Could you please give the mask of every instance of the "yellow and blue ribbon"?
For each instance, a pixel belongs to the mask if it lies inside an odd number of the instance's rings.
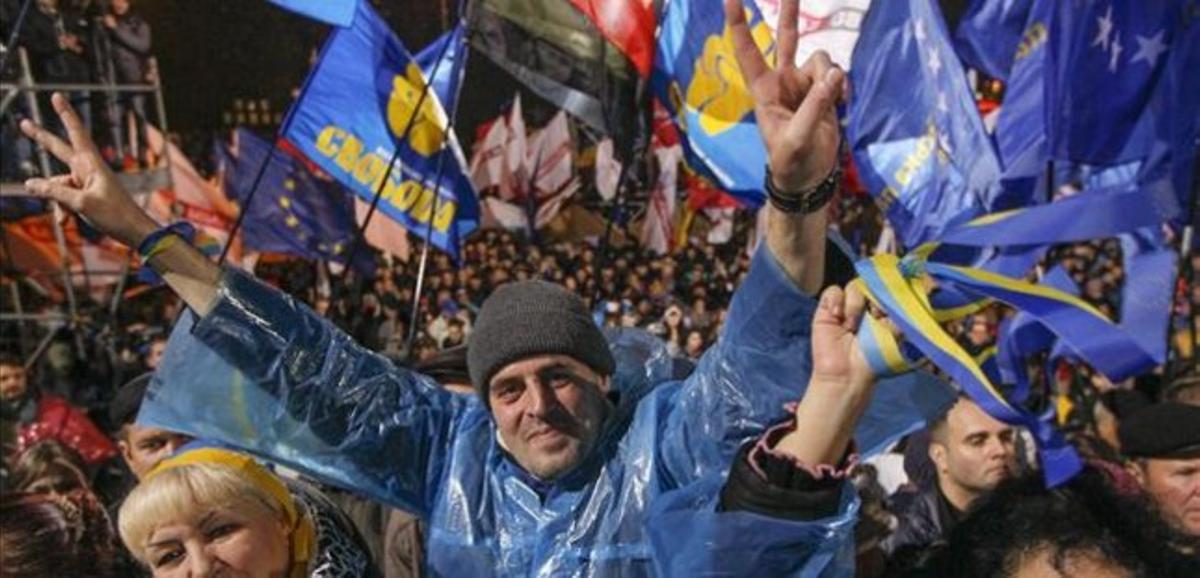
[[[1170,188],[1149,184],[1121,185],[1092,191],[1054,203],[984,215],[945,231],[938,239],[915,248],[903,259],[886,254],[857,262],[858,286],[902,330],[907,342],[900,345],[878,320],[865,319],[859,333],[862,350],[876,373],[885,376],[907,371],[922,354],[955,380],[964,392],[996,419],[1028,428],[1037,440],[1048,486],[1068,481],[1082,466],[1079,457],[1054,426],[1053,411],[1035,412],[1024,406],[1031,396],[1027,361],[1035,352],[1048,351],[1047,363],[1066,356],[1081,360],[1114,381],[1137,375],[1163,363],[1165,352],[1151,318],[1159,311],[1166,316],[1170,306],[1161,303],[1172,282],[1173,253],[1147,231],[1178,214],[1179,206]],[[1126,286],[1127,306],[1120,326],[1072,292],[1075,284],[1060,270],[1051,270],[1041,285],[1008,277],[1028,268],[1049,245],[1118,236],[1125,238],[1125,260],[1130,273]],[[962,318],[998,301],[1015,308],[1019,315],[1003,324],[998,347],[976,358],[967,353],[941,326],[948,321]]]
[[[905,336],[906,340],[946,373],[977,403],[992,416],[1007,423],[1027,428],[1036,438],[1047,485],[1056,486],[1072,478],[1082,467],[1082,460],[1052,424],[1052,414],[1036,413],[1010,402],[991,376],[983,368],[978,360],[963,349],[959,343],[943,329],[937,315],[930,307],[925,282],[943,270],[936,267],[931,271],[930,264],[911,258],[904,261],[892,255],[879,255],[870,259],[861,260],[856,266],[859,276],[856,282],[870,301],[885,311]],[[864,324],[865,343],[875,343],[878,350],[895,352],[899,345],[878,346],[879,341],[895,340],[889,333],[879,330],[878,323],[872,320]],[[883,355],[888,371],[897,369],[896,357]],[[1044,289],[1024,283],[1026,292],[1035,292]],[[868,353],[868,361],[874,357]]]

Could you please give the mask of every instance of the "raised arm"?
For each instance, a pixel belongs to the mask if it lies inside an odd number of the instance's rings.
[[[438,487],[453,431],[467,406],[430,382],[355,344],[352,339],[294,299],[232,269],[224,271],[187,243],[176,240],[152,257],[149,264],[201,319],[173,334],[160,375],[163,384],[158,399],[143,405],[159,405],[160,427],[215,438],[296,467],[321,480],[424,513]],[[26,186],[37,195],[60,202],[121,243],[136,248],[159,227],[121,187],[100,156],[77,115],[61,95],[55,94],[52,102],[68,131],[70,144],[26,121],[21,129],[70,167],[70,174],[27,181]]]
[[[823,204],[816,202],[809,211],[785,211],[770,203],[766,246],[755,255],[749,274],[735,292],[720,341],[705,354],[697,369],[668,404],[666,425],[676,443],[664,444],[663,457],[674,483],[683,484],[712,472],[726,470],[742,441],[757,435],[784,416],[783,405],[799,398],[809,378],[812,366],[808,343],[816,302],[814,298],[824,281],[827,220]],[[726,16],[742,73],[754,99],[756,117],[768,155],[772,187],[792,201],[807,198],[836,168],[839,138],[835,106],[843,91],[844,74],[832,64],[826,54],[818,51],[802,68],[793,65],[796,46],[796,1],[784,2],[779,27],[779,65],[771,69],[752,40],[739,0],[726,2]]]
[[[27,189],[36,196],[52,200],[77,213],[99,230],[127,246],[137,249],[145,238],[160,227],[132,198],[121,186],[100,155],[85,126],[64,96],[56,92],[50,99],[68,134],[69,143],[28,120],[21,121],[21,131],[69,167],[69,174],[27,180],[25,184]],[[149,265],[159,272],[167,284],[192,309],[202,316],[211,310],[221,270],[196,249],[185,243],[174,243],[150,260]]]
[[[740,69],[755,102],[755,117],[766,147],[772,186],[781,194],[798,199],[814,191],[836,169],[840,136],[835,107],[845,94],[846,77],[824,51],[816,51],[801,68],[794,65],[798,38],[797,23],[798,2],[782,1],[778,30],[777,66],[771,68],[755,44],[750,32],[741,0],[726,0],[725,9]],[[810,212],[787,213],[768,201],[767,246],[788,276],[805,293],[816,296],[824,279],[825,234],[827,227],[827,212],[822,209]]]

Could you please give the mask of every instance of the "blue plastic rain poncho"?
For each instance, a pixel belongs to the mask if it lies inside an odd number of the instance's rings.
[[[785,417],[784,404],[799,398],[810,374],[809,332],[816,301],[798,291],[764,247],[732,301],[722,339],[708,351],[688,379],[672,382],[672,362],[661,343],[641,333],[622,332],[613,343],[618,367],[613,379],[620,398],[591,455],[571,473],[549,485],[530,479],[499,447],[490,414],[476,398],[448,393],[426,377],[405,370],[364,349],[296,301],[233,270],[224,274],[213,310],[199,321],[179,323],[144,403],[138,422],[228,442],[320,480],[414,512],[428,523],[427,569],[436,576],[615,576],[692,575],[689,565],[722,546],[709,538],[728,535],[720,520],[737,520],[742,534],[756,527],[773,529],[739,539],[781,543],[792,573],[814,576],[852,575],[852,528],[857,503],[849,490],[836,517],[807,523],[781,522],[743,513],[715,514],[716,492],[740,444]],[[882,428],[895,435],[920,424],[905,388],[895,400],[874,406],[867,416],[906,416],[903,425]],[[721,561],[734,574],[753,575],[756,551],[746,550],[740,558]]]

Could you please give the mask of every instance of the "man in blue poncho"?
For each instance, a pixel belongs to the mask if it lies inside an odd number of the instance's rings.
[[[826,205],[838,181],[838,124],[834,108],[844,93],[844,74],[819,52],[802,67],[794,67],[796,4],[784,3],[777,70],[768,68],[751,37],[738,0],[727,4],[727,16],[769,157],[767,192],[770,200],[768,233],[731,305],[723,336],[685,381],[671,381],[671,360],[652,343],[633,344],[640,362],[620,365],[580,301],[560,288],[537,281],[500,287],[484,304],[469,344],[469,373],[479,398],[459,397],[363,348],[298,302],[236,270],[218,268],[187,243],[178,226],[158,228],[120,187],[97,153],[77,116],[60,95],[52,100],[70,135],[69,144],[28,122],[21,128],[72,168],[70,174],[26,183],[33,193],[60,201],[138,253],[195,312],[173,335],[163,372],[175,372],[153,388],[147,403],[183,408],[198,417],[180,425],[194,434],[223,440],[328,482],[415,512],[428,522],[428,569],[439,576],[646,576],[679,573],[679,560],[700,560],[710,544],[689,538],[689,515],[725,513],[754,534],[756,492],[770,493],[783,475],[789,491],[801,493],[785,537],[793,547],[799,530],[804,548],[790,549],[773,571],[819,576],[845,573],[856,501],[843,478],[851,433],[869,398],[874,379],[858,347],[855,331],[864,306],[860,295],[832,287],[816,302],[824,277]],[[221,363],[235,367],[245,390],[212,378],[189,383],[185,372],[212,374]],[[716,499],[716,489],[733,462],[741,493]],[[788,417],[785,405],[808,387],[793,424],[763,432]],[[236,411],[254,412],[255,419],[227,420]],[[225,403],[192,403],[198,392]]]

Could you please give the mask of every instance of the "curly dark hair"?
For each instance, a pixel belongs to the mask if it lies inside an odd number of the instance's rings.
[[[54,576],[94,576],[98,578],[117,578],[119,555],[110,522],[101,504],[89,492],[78,491],[65,494],[10,494],[0,497],[0,576],[16,578],[42,578]]]
[[[984,578],[1005,578],[1014,575],[1021,562],[1041,553],[1049,554],[1050,563],[1061,572],[1076,557],[1085,556],[1125,570],[1136,577],[1200,577],[1200,561],[1196,558],[1197,540],[1174,533],[1146,501],[1117,493],[1101,471],[1088,467],[1068,484],[1047,490],[1040,475],[1026,476],[1004,483],[993,493],[980,501],[950,535],[946,546],[934,554],[921,575]]]

